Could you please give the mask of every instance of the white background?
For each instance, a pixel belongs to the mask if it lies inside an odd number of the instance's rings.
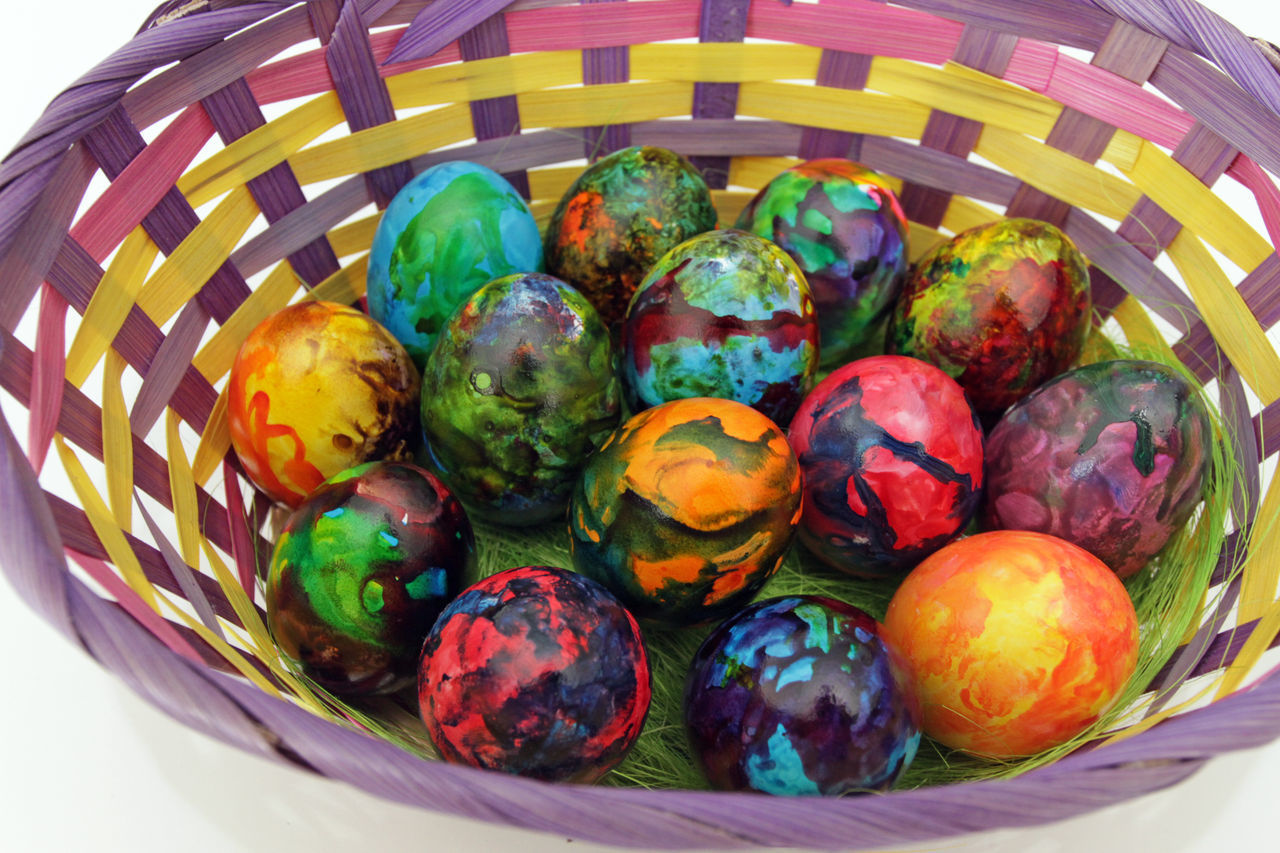
[[[0,848],[16,851],[238,851],[451,850],[505,848],[583,853],[612,849],[394,806],[346,786],[283,768],[228,748],[176,724],[140,700],[25,608],[6,584],[0,582],[0,678],[6,686],[0,706]],[[1190,780],[1172,789],[1047,828],[1002,832],[912,848],[954,851],[1109,851],[1160,850],[1172,853],[1277,849],[1280,820],[1275,800],[1280,789],[1280,742],[1263,749],[1220,757]],[[0,150],[8,151],[56,93],[130,37],[154,4],[153,0],[65,0],[43,3],[6,1],[0,28]],[[1206,4],[1253,35],[1280,43],[1280,9],[1257,0],[1213,0]]]

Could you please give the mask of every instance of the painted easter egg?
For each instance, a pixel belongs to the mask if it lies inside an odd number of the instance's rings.
[[[467,161],[450,161],[433,166],[418,174],[398,192],[379,219],[368,260],[367,295],[370,314],[402,342],[419,368],[424,364],[436,336],[456,307],[480,286],[494,278],[520,272],[542,271],[543,265],[541,239],[537,225],[525,200],[505,179],[491,169]]]
[[[620,421],[621,395],[610,334],[583,295],[560,280],[542,273],[523,273],[491,281],[465,301],[446,324],[424,370],[421,409],[427,456],[436,472],[475,515],[501,523],[525,525],[562,517],[573,485],[588,455],[605,440]]]
[[[993,429],[986,444],[987,489],[981,521],[986,528],[1033,530],[1058,536],[1085,548],[1125,578],[1141,570],[1188,521],[1201,499],[1208,473],[1211,427],[1207,409],[1192,385],[1174,369],[1154,362],[1120,359],[1082,366],[1058,376],[1009,409]]]
[[[975,414],[958,384],[937,368],[919,360],[901,356],[876,356],[854,361],[834,371],[806,397],[791,424],[789,436],[804,476],[804,508],[799,535],[806,548],[831,566],[859,576],[897,576],[962,532],[979,508],[983,478],[982,432]]]
[[[1080,734],[1112,705],[1135,671],[1138,651],[1138,629],[1135,611],[1123,584],[1106,565],[1082,549],[1055,537],[1027,531],[991,531],[958,540],[929,557],[907,576],[890,601],[882,632],[886,642],[899,651],[922,702],[924,732],[947,746],[998,759],[1028,756],[1061,744]]]
[[[1091,298],[1087,262],[1071,240],[1054,225],[1030,219],[1012,218],[969,229],[938,246],[919,261],[906,283],[891,315],[887,344],[889,352],[918,357],[938,366],[960,383],[980,413],[999,413],[1044,382],[1069,368],[1080,354],[1090,330]]]
[[[569,513],[573,562],[578,571],[606,585],[637,617],[671,625],[697,624],[724,617],[746,604],[778,569],[792,541],[800,513],[801,491],[799,466],[780,428],[758,411],[727,399],[695,398],[670,402],[639,413],[626,421],[588,461],[572,495]]]
[[[628,309],[622,330],[622,374],[629,407],[635,411],[670,400],[692,397],[720,397],[750,405],[785,426],[808,389],[819,360],[818,323],[806,280],[789,256],[771,242],[745,231],[730,229],[705,232],[677,246],[661,258],[640,284]]]
[[[268,625],[281,651],[310,679],[335,693],[360,694],[391,692],[414,682],[420,648],[440,612],[472,579],[476,556],[472,528],[460,504],[431,473],[408,463],[372,462],[344,471],[313,492],[290,516],[277,540],[268,574],[265,595]]]
[[[809,285],[817,309],[823,366],[843,364],[852,350],[867,340],[891,309],[907,271],[907,221],[893,190],[883,175],[844,158],[822,158],[792,166],[770,181],[745,207],[736,224],[777,244],[796,261]]]
[[[814,596],[772,598],[752,605],[717,627],[696,652],[685,687],[684,718],[694,755],[714,789],[739,791],[748,790],[778,795],[840,795],[890,789],[914,759],[921,737],[921,706],[896,654],[879,635],[876,621],[861,610],[837,600]]]
[[[709,188],[699,172],[687,159],[667,149],[654,146],[633,146],[611,153],[586,168],[564,194],[551,217],[545,236],[546,271],[568,282],[586,294],[611,330],[621,323],[631,296],[651,266],[668,251],[691,237],[716,227],[717,217]]]
[[[416,441],[419,374],[404,348],[379,324],[353,308],[330,302],[306,301],[288,307],[268,317],[249,334],[237,353],[228,381],[228,420],[233,448],[252,482],[272,499],[296,507],[309,492],[337,473],[367,460],[407,458],[411,442]]]
[[[421,716],[434,743],[446,761],[551,781],[592,783],[622,761],[642,729],[651,697],[650,671],[642,638],[635,620],[607,591],[589,579],[555,567],[526,567],[505,570],[466,589],[441,615],[422,648],[418,685]]]

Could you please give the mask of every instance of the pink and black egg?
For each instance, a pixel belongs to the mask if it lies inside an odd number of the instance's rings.
[[[314,491],[287,520],[274,549],[265,591],[268,625],[283,654],[300,666],[302,674],[336,694],[388,693],[413,683],[420,647],[440,611],[471,581],[476,557],[472,528],[459,501],[430,472],[406,463],[372,462],[343,471]]]
[[[464,591],[441,615],[422,648],[418,685],[421,716],[434,744],[446,761],[550,781],[594,782],[622,761],[641,731],[649,707],[651,690],[648,661],[637,623],[609,592],[592,580],[556,567],[534,566],[506,570],[481,581]]]
[[[817,557],[833,567],[863,577],[898,576],[961,533],[979,508],[983,478],[983,436],[977,417],[960,386],[935,366],[905,356],[877,356],[853,361],[830,374],[805,399],[792,422],[788,437],[799,461],[804,481],[804,506],[799,529],[799,540]]]
[[[789,596],[757,602],[719,626],[697,650],[686,684],[684,718],[694,755],[714,788],[725,790],[749,790],[778,795],[841,795],[890,789],[914,759],[921,737],[921,706],[894,651],[881,639],[875,619],[857,608],[833,599],[814,596]]]

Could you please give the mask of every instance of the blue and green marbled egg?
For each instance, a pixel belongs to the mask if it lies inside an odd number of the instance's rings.
[[[662,257],[641,283],[628,308],[622,335],[624,389],[633,412],[684,397],[717,397],[750,405],[783,426],[787,423],[807,391],[819,360],[819,328],[808,284],[795,262],[775,244],[748,231],[728,229],[705,232],[679,245]]]
[[[536,222],[525,200],[505,179],[487,167],[464,161],[450,161],[431,167],[415,177],[393,198],[377,226],[369,258],[367,284],[368,312],[400,341],[421,370],[437,335],[456,307],[488,280],[515,273],[543,270],[542,244]]]

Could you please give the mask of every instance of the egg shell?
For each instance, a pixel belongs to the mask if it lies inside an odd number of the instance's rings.
[[[687,159],[668,149],[655,146],[632,146],[609,154],[586,168],[566,191],[553,212],[545,234],[546,270],[583,291],[609,327],[614,330],[622,321],[632,295],[652,265],[677,244],[716,226],[717,217],[709,188],[700,173]]]
[[[1084,550],[1055,537],[1027,531],[991,531],[958,540],[927,558],[907,576],[890,600],[881,636],[898,651],[923,705],[923,732],[945,745],[977,755],[994,758],[1018,758],[1042,752],[1078,736],[1111,706],[1136,670],[1139,637],[1136,613],[1125,588],[1110,568]]]
[[[890,789],[914,759],[921,737],[921,708],[895,652],[880,637],[875,619],[849,604],[818,596],[793,596],[759,601],[724,622],[702,643],[693,660],[685,689],[684,718],[694,755],[713,787],[723,790],[749,790],[778,795],[840,795]]]
[[[906,356],[875,356],[851,362],[831,373],[805,398],[787,433],[804,476],[804,509],[799,534],[801,542],[822,561],[849,574],[868,577],[898,576],[962,532],[979,509],[983,479],[982,433],[976,415],[958,384],[936,367]]]
[[[958,381],[979,413],[998,413],[1074,363],[1082,350],[1090,330],[1091,298],[1087,262],[1071,240],[1052,224],[1025,218],[1011,218],[972,228],[940,244],[919,261],[907,280],[891,315],[887,336],[887,352],[917,357],[936,365]]]
[[[468,588],[443,612],[423,646],[419,671],[419,708],[428,733],[446,761],[551,781],[590,782],[600,778],[624,758],[643,727],[651,698],[650,667],[636,620],[604,589],[591,580],[555,567],[524,567],[503,571]]]
[[[1079,367],[1055,378],[1009,409],[993,429],[986,444],[987,491],[981,520],[984,528],[1034,530],[1069,540],[1099,557],[1123,578],[1142,570],[1188,520],[1202,497],[1209,470],[1208,449],[1212,434],[1208,412],[1196,389],[1174,369],[1153,361],[1118,359]]]
[[[777,244],[798,264],[811,289],[820,325],[820,346],[823,366],[831,367],[844,363],[851,352],[871,336],[892,307],[907,273],[907,219],[891,186],[882,175],[858,163],[842,158],[822,158],[795,165],[776,176],[748,203],[737,220],[737,227],[753,232]]]
[[[510,525],[528,525],[563,516],[572,488],[588,455],[606,440],[621,418],[621,393],[610,335],[585,297],[569,285],[544,273],[510,275],[486,284],[461,305],[445,326],[424,370],[421,410],[427,457],[433,469],[475,516]]]
[[[394,197],[378,221],[368,261],[367,290],[369,313],[403,343],[417,366],[421,368],[440,329],[459,304],[489,280],[514,273],[543,270],[542,242],[538,227],[525,199],[500,175],[485,166],[465,161],[450,161],[430,167],[413,178]]]
[[[769,241],[745,231],[728,229],[705,232],[681,244],[662,257],[640,284],[629,307],[622,330],[622,375],[628,404],[633,412],[674,399],[693,397],[719,397],[750,405],[783,426],[788,422],[809,387],[819,360],[819,333],[815,307],[803,274],[787,254]]]
[[[606,586],[639,618],[669,625],[688,625],[720,619],[746,604],[778,569],[794,537],[800,513],[801,491],[799,467],[782,431],[764,415],[740,403],[714,398],[692,398],[663,404],[631,417],[589,460],[573,493],[569,513],[574,568]]]
[[[476,555],[473,532],[462,506],[435,477],[415,465],[375,461],[342,472],[314,491],[288,518],[277,540],[268,572],[265,592],[268,626],[281,651],[299,666],[305,676],[335,693],[360,695],[391,692],[415,682],[418,655],[429,630],[446,604],[474,579]]]
[[[417,433],[417,406],[420,376],[404,348],[382,326],[355,309],[332,302],[305,301],[280,310],[255,327],[238,350],[228,380],[228,425],[234,450],[253,484],[274,500],[294,507],[332,475],[368,460],[408,458]]]

